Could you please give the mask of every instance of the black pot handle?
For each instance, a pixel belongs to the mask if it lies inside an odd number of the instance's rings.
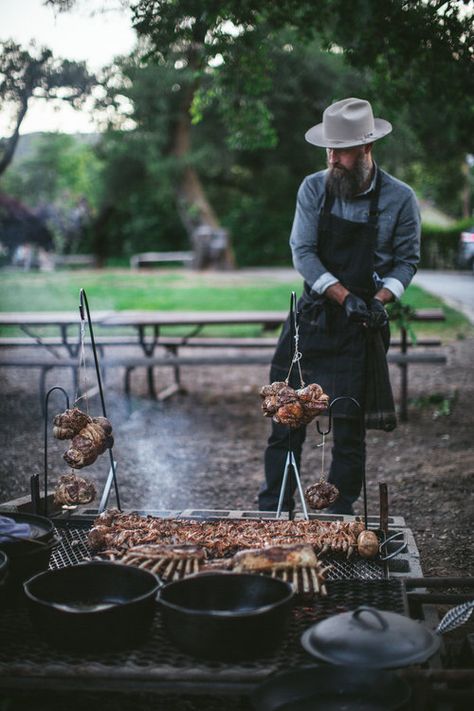
[[[361,625],[372,626],[367,624],[366,620],[365,622],[360,619],[360,615],[364,612],[370,613],[380,624],[380,630],[383,631],[388,628],[388,623],[380,612],[376,609],[372,607],[368,606],[359,606],[352,614],[353,618]]]

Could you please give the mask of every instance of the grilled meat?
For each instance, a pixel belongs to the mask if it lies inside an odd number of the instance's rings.
[[[89,534],[89,543],[94,551],[125,548],[144,544],[177,545],[190,544],[204,548],[210,558],[230,557],[242,549],[265,548],[271,546],[292,545],[296,542],[310,545],[318,552],[338,552],[347,554],[357,550],[357,538],[364,528],[362,522],[324,521],[283,521],[255,519],[235,519],[204,521],[145,517],[136,513],[124,514],[117,511],[106,511],[97,518]]]
[[[285,382],[275,381],[269,385],[263,386],[259,392],[262,399],[262,409],[264,416],[272,417],[276,422],[296,428],[308,423],[327,408],[329,402],[329,398],[318,384],[313,383],[296,391]]]
[[[335,486],[324,480],[307,487],[304,493],[306,501],[311,508],[318,510],[325,509],[335,502],[339,496],[339,491]]]
[[[291,545],[273,546],[266,548],[260,548],[240,551],[235,554],[233,558],[233,568],[236,572],[253,571],[268,571],[292,568],[310,567],[313,568],[317,567],[318,562],[312,546],[304,544]]]
[[[81,505],[89,503],[95,499],[97,492],[94,483],[88,479],[78,476],[74,473],[69,473],[61,476],[58,481],[54,494],[54,502],[59,505]]]

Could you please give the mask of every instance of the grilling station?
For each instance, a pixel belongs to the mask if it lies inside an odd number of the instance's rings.
[[[49,399],[61,395],[69,412],[69,396],[63,388],[50,388],[44,403],[44,490],[41,494],[38,474],[31,477],[31,495],[0,506],[0,520],[13,526],[0,528],[0,689],[11,693],[21,689],[144,692],[249,696],[249,708],[265,711],[299,709],[457,709],[474,701],[474,668],[453,666],[446,656],[442,635],[466,623],[474,607],[473,578],[423,578],[414,536],[402,517],[389,515],[387,486],[379,485],[379,512],[368,515],[366,484],[364,480],[364,518],[308,512],[291,450],[288,454],[287,467],[293,465],[303,512],[294,514],[284,511],[284,479],[277,512],[193,509],[125,512],[121,509],[117,472],[112,446],[107,447],[111,467],[97,507],[56,505],[48,489]],[[88,324],[102,410],[101,425],[107,415],[87,296],[80,290],[81,344]],[[357,548],[358,536],[367,530],[376,535],[378,546],[370,557]],[[435,605],[456,604],[440,621]],[[324,435],[330,432],[333,402],[329,404],[327,429],[317,429]],[[107,508],[113,490],[117,507]]]

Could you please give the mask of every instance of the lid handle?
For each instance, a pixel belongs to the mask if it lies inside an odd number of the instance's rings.
[[[368,606],[359,606],[353,613],[353,618],[361,625],[371,626],[370,624],[368,625],[366,621],[359,619],[361,614],[365,612],[371,614],[377,621],[380,625],[380,630],[386,630],[388,627],[388,623],[380,612],[376,609],[372,607]]]

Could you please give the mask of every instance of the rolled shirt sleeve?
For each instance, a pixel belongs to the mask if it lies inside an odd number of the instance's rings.
[[[382,183],[378,206],[379,214],[377,242],[374,253],[374,268],[384,287],[390,290],[396,299],[399,299],[415,274],[420,255],[421,218],[415,194],[409,186],[382,170]],[[294,267],[316,294],[321,295],[332,285],[338,282],[337,278],[327,269],[318,256],[318,238],[319,216],[324,200],[326,171],[321,171],[305,178],[299,188],[295,213],[290,239]],[[375,183],[375,174],[371,188],[354,199],[346,202],[336,199],[332,211],[335,215],[354,222],[367,222],[370,193]]]
[[[395,298],[399,299],[411,281],[416,271],[420,256],[421,217],[415,194],[410,190],[400,209],[393,236],[391,268],[382,276],[384,286],[394,294]]]

